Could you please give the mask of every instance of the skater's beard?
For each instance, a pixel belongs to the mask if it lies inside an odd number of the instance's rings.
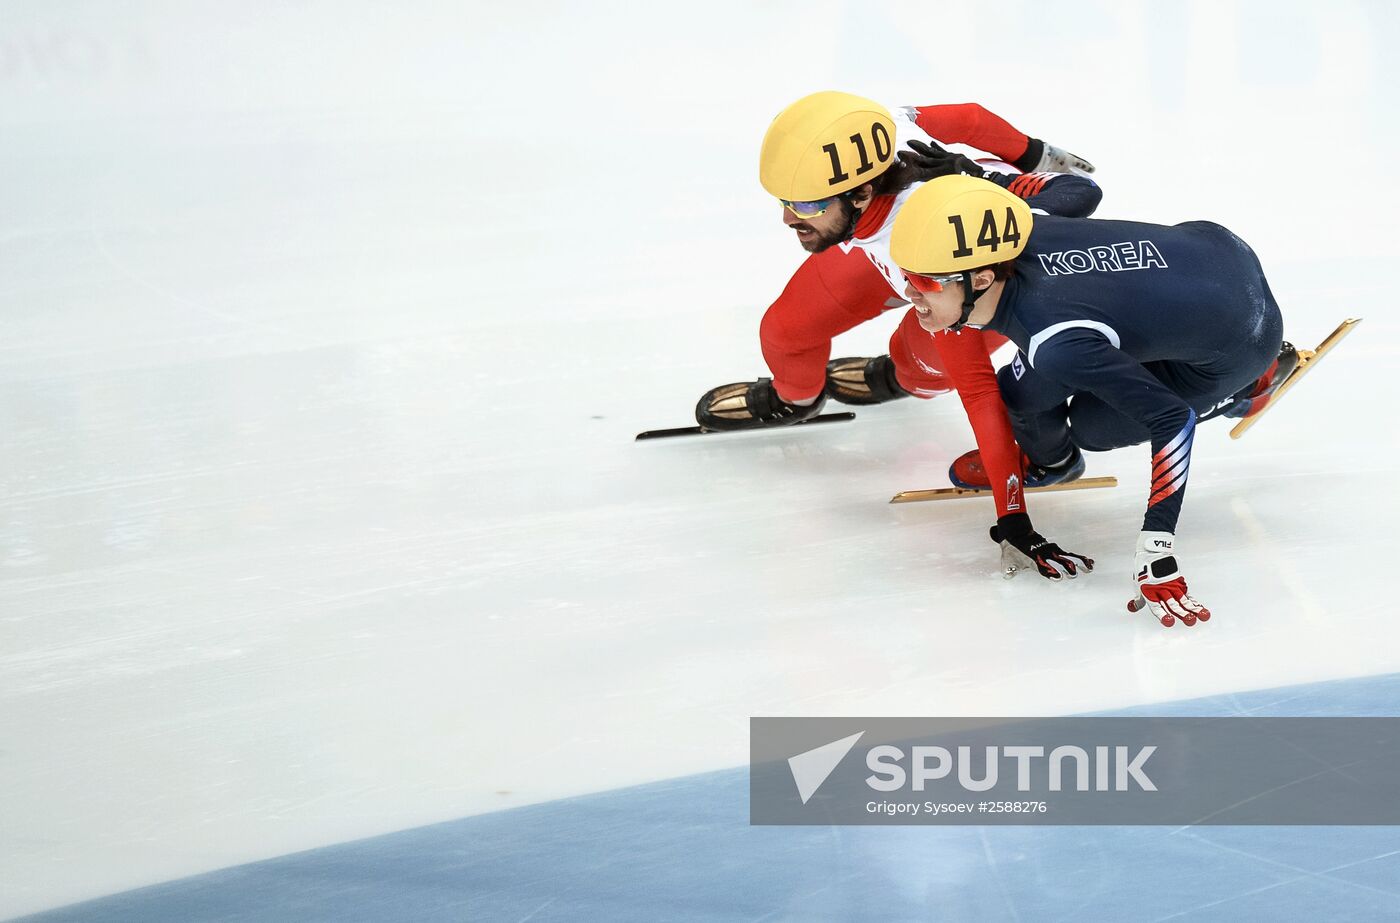
[[[824,217],[830,216],[833,220],[828,229],[824,231],[805,221],[788,225],[793,230],[807,230],[813,232],[813,236],[805,240],[799,238],[800,245],[809,253],[819,253],[850,238],[857,215],[854,206],[843,198],[835,200]]]

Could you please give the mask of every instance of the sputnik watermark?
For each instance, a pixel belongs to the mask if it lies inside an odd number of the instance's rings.
[[[984,748],[979,779],[972,746],[958,746],[955,755],[944,746],[912,746],[907,756],[911,769],[904,769],[905,751],[891,744],[872,747],[866,754],[866,763],[872,774],[865,779],[872,789],[882,792],[894,792],[909,786],[914,791],[924,791],[927,783],[953,777],[962,789],[972,792],[986,792],[996,787],[1001,777],[1000,767],[1004,759],[1014,761],[1017,792],[1032,791],[1032,773],[1044,773],[1049,792],[1065,791],[1067,761],[1071,765],[1069,782],[1074,791],[1128,791],[1131,783],[1143,791],[1157,791],[1157,787],[1144,772],[1144,765],[1158,747],[1153,745],[1131,748],[1127,746],[1098,746],[1093,748],[1093,756],[1082,747],[1070,745],[1057,746],[1047,754],[1044,746],[989,746]]]
[[[1157,788],[1143,768],[1158,747],[1096,746],[1092,754],[1080,746],[1062,745],[1047,752],[1044,746],[991,746],[982,748],[980,771],[972,747],[912,746],[907,750],[889,744],[870,747],[864,760],[871,773],[864,781],[874,791],[889,793],[903,790],[924,791],[928,783],[953,778],[964,791],[982,793],[996,788],[1000,780],[1002,761],[1013,761],[1017,792],[1031,792],[1033,775],[1043,774],[1047,791],[1066,791],[1066,781],[1074,791],[1128,791],[1134,784],[1138,790],[1156,792]],[[807,803],[862,736],[860,732],[791,757],[788,762],[801,802]]]
[[[917,718],[756,718],[751,720],[750,817],[757,824],[1400,824],[1400,718],[1131,718],[973,719]]]

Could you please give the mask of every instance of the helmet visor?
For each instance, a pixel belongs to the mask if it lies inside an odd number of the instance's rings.
[[[825,213],[838,196],[814,201],[792,201],[780,199],[781,204],[799,218],[812,218],[817,217]]]
[[[961,273],[957,273],[941,275],[931,275],[919,274],[905,271],[904,275],[908,282],[918,291],[928,293],[934,293],[941,292],[945,286],[962,281],[963,277]]]

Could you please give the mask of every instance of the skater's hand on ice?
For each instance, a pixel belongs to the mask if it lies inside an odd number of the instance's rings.
[[[1000,517],[997,524],[990,529],[990,538],[1001,545],[1004,577],[1010,578],[1031,566],[1042,576],[1054,580],[1077,577],[1079,571],[1092,572],[1094,564],[1093,560],[1084,556],[1063,550],[1056,544],[1049,541],[1035,531],[1026,513],[1016,513]]]
[[[1171,627],[1179,619],[1187,626],[1193,626],[1197,620],[1206,621],[1210,619],[1211,612],[1189,595],[1185,580],[1179,569],[1173,551],[1174,537],[1171,533],[1143,531],[1140,536],[1135,557],[1135,578],[1138,585],[1138,596],[1127,604],[1130,611],[1137,612],[1145,609],[1164,626]]]

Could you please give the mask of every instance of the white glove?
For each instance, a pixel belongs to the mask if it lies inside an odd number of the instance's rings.
[[[1128,611],[1135,612],[1146,609],[1165,627],[1172,627],[1179,618],[1187,627],[1210,619],[1210,611],[1189,595],[1184,577],[1179,571],[1173,551],[1174,534],[1165,532],[1144,531],[1140,533],[1134,564],[1138,591],[1137,597],[1128,603]]]
[[[1030,172],[1068,173],[1083,176],[1087,176],[1095,172],[1095,167],[1085,159],[1044,142],[1044,147],[1042,155],[1037,165]]]

